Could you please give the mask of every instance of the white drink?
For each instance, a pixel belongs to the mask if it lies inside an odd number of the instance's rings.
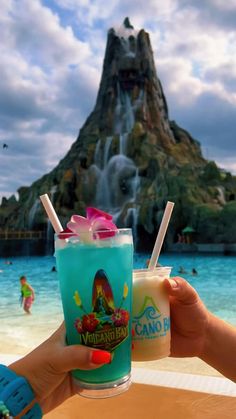
[[[164,279],[170,277],[171,267],[158,267],[153,270],[143,269],[133,271],[133,303],[132,318],[133,342],[132,361],[148,361],[155,360],[166,357],[170,354],[170,313],[169,298],[163,283]]]

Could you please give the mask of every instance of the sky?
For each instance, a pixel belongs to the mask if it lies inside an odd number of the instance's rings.
[[[215,161],[219,167],[236,175],[236,0],[108,0],[14,0],[1,0],[0,5],[0,154],[0,199],[17,193],[17,189],[22,186],[29,186],[36,180],[53,169],[69,150],[85,121],[94,108],[101,76],[108,31],[111,27],[119,28],[127,15],[136,30],[144,29],[149,33],[158,76],[162,84],[168,105],[169,119],[174,120],[200,142],[204,157]]]

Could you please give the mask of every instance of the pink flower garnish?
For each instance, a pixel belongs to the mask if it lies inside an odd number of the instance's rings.
[[[69,228],[66,227],[62,232],[58,234],[58,237],[61,239],[66,239],[71,237],[72,236],[76,236],[76,234],[72,232]]]
[[[114,235],[117,229],[116,225],[112,221],[112,217],[111,215],[100,210],[95,208],[89,207],[86,211],[86,218],[78,215],[73,215],[70,220],[67,224],[67,228],[73,233],[81,237],[84,241],[88,242],[91,241],[97,237],[101,239],[110,237]]]

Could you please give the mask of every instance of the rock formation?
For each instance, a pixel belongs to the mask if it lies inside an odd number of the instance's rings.
[[[236,241],[236,230],[228,236],[226,212],[236,215],[236,179],[228,173],[220,171],[215,164],[204,159],[201,153],[200,144],[174,121],[169,121],[167,104],[160,81],[157,76],[149,36],[144,30],[136,32],[126,17],[122,29],[109,29],[101,80],[96,102],[94,109],[87,119],[76,140],[67,154],[52,171],[28,187],[19,188],[19,201],[12,199],[4,199],[0,211],[0,229],[30,229],[51,231],[38,198],[40,194],[48,193],[64,227],[72,213],[84,214],[87,206],[95,206],[112,213],[118,226],[132,226],[138,249],[151,248],[159,226],[167,200],[175,201],[175,206],[167,238],[167,244],[176,240],[178,235],[186,225],[191,225],[197,232],[199,241],[218,241],[225,240]]]

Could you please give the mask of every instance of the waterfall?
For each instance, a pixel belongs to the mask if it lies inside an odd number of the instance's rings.
[[[224,187],[220,186],[216,187],[217,191],[218,189],[218,194],[217,198],[221,205],[225,205],[226,203],[225,196],[225,192]]]
[[[28,226],[29,230],[32,230],[34,225],[35,217],[36,214],[38,210],[40,204],[40,200],[37,198],[34,202],[29,212],[28,221]]]
[[[131,132],[132,129],[134,125],[135,119],[134,114],[134,110],[131,104],[131,100],[129,95],[128,92],[126,92],[124,93],[125,111],[125,130],[127,133]]]
[[[94,161],[95,165],[99,167],[100,166],[101,156],[101,141],[99,138],[97,142],[96,141],[96,146],[94,156]]]
[[[129,84],[129,73],[126,74],[124,69],[122,78],[117,80],[116,89],[116,100],[114,112],[113,127],[112,133],[104,139],[98,139],[96,145],[94,156],[94,162],[90,167],[88,171],[88,183],[91,178],[96,185],[95,205],[99,208],[112,214],[115,222],[126,227],[132,227],[134,240],[136,242],[137,234],[137,224],[139,212],[137,201],[137,193],[139,186],[139,181],[138,170],[133,160],[129,157],[128,152],[129,136],[133,129],[135,122],[135,111],[144,104],[144,90],[140,89],[138,97],[133,100],[130,88],[126,88],[126,77],[128,77],[127,82]],[[132,62],[136,55],[137,43],[135,36],[135,32],[130,28],[124,28],[119,34],[123,51],[128,60]],[[117,148],[115,143],[111,148],[113,140],[118,136],[119,143]],[[131,83],[132,81],[135,73],[131,73]],[[114,155],[115,146],[118,153]]]
[[[118,82],[117,87],[117,101],[115,109],[114,126],[114,133],[117,134],[127,134],[131,132],[133,128],[135,121],[134,108],[132,105],[130,96],[128,92],[124,91],[120,88],[120,84]]]
[[[121,84],[117,83],[117,97],[115,110],[114,115],[114,132],[115,134],[119,134],[120,133],[122,129],[121,112],[122,108],[121,99],[120,89],[120,85]]]
[[[105,144],[104,150],[104,154],[103,167],[106,167],[107,164],[109,159],[109,154],[111,145],[113,138],[114,137],[110,136],[108,137],[107,138]]]
[[[138,218],[139,212],[137,207],[131,207],[133,208],[128,208],[126,217],[125,222],[125,224],[130,226],[132,227],[133,239],[134,244],[138,243],[137,242],[137,228]]]
[[[127,145],[128,133],[124,133],[126,134],[120,134],[119,137],[119,148],[120,154],[122,154],[126,155],[127,149]]]
[[[137,169],[133,161],[126,156],[118,154],[112,157],[102,172],[99,179],[97,187],[96,202],[99,207],[105,210],[109,210],[113,213],[123,209],[124,205],[128,202],[133,202],[136,195],[137,183]]]
[[[143,91],[140,92],[139,96],[132,105],[131,97],[129,92],[121,88],[119,81],[117,84],[117,96],[114,115],[113,135],[108,136],[103,143],[99,138],[95,147],[94,164],[91,165],[88,172],[88,178],[92,173],[96,173],[96,188],[95,205],[99,208],[113,215],[114,222],[128,227],[132,227],[134,242],[136,241],[137,235],[138,207],[136,201],[137,191],[139,187],[139,178],[137,168],[133,160],[127,156],[129,136],[134,126],[135,120],[135,111],[143,102]],[[114,135],[118,135],[119,141],[118,154],[112,155],[111,147]],[[123,43],[128,48],[127,39]]]
[[[137,110],[139,107],[144,106],[144,102],[146,105],[146,94],[144,90],[145,89],[140,89],[138,98],[135,100],[134,105],[134,110]]]
[[[100,177],[98,178],[96,194],[96,204],[99,208],[109,212],[110,208],[111,208],[110,195],[110,191],[109,182],[107,177],[107,173],[106,169],[105,169],[100,172]]]
[[[127,212],[127,215],[126,224],[132,226],[133,238],[134,244],[138,243],[137,242],[138,235],[137,232],[137,228],[139,212],[139,208],[136,202],[137,195],[137,191],[139,186],[139,180],[138,169],[136,169],[136,172],[133,185],[133,191],[134,193],[133,198],[134,206],[129,208]]]

